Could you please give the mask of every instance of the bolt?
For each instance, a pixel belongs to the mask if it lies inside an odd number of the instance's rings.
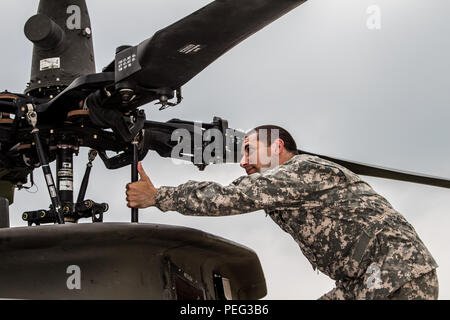
[[[132,100],[134,93],[135,92],[131,89],[122,89],[118,92],[120,92],[122,100],[122,104],[127,104]]]

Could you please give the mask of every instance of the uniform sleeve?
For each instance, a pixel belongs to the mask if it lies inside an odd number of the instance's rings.
[[[295,162],[288,165],[284,165],[268,171],[263,174],[255,174],[239,178],[226,187],[214,182],[202,182],[190,181],[177,187],[160,186],[156,199],[156,206],[163,211],[177,211],[185,215],[212,216],[218,216],[233,215],[251,212],[263,209],[268,211],[281,208],[296,207],[300,205],[301,199],[319,187],[314,183],[314,179],[319,179],[323,185],[322,177],[315,172],[304,172]]]

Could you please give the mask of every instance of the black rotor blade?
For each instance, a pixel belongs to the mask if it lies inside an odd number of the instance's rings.
[[[300,150],[298,150],[300,154],[306,154],[320,157],[320,158],[331,161],[340,165],[357,174],[368,176],[415,183],[446,188],[450,188],[450,180],[442,178],[403,171],[360,163],[341,159],[334,158],[313,153]]]
[[[217,0],[179,21],[159,31],[151,38],[134,47],[130,47],[118,53],[116,57],[116,83],[126,80],[126,85],[121,87],[131,86],[135,89],[139,88],[154,89],[162,88],[175,89],[181,87],[210,64],[230,49],[275,20],[306,1],[307,0]]]

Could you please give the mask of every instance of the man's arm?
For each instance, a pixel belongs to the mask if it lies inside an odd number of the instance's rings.
[[[328,168],[321,168],[315,164],[307,162],[299,163],[294,160],[262,174],[256,174],[240,177],[228,186],[223,186],[214,182],[203,182],[189,181],[176,187],[163,186],[158,189],[154,187],[139,163],[140,181],[127,185],[127,199],[129,207],[145,208],[154,205],[163,211],[176,211],[185,215],[214,216],[235,215],[264,209],[268,211],[278,209],[293,207],[298,207],[302,200],[312,193],[321,191],[335,187],[341,182],[339,176]]]
[[[263,174],[257,174],[241,177],[229,185],[223,186],[214,182],[202,182],[190,181],[177,187],[160,187],[155,200],[155,206],[164,211],[176,211],[186,215],[211,216],[220,216],[241,214],[263,209],[267,210],[298,206],[302,197],[310,191],[308,185],[304,183],[303,178],[295,164],[281,166]]]
[[[227,186],[223,186],[217,183],[205,181],[205,182],[188,181],[188,182],[177,187],[160,187],[155,200],[155,206],[164,212],[169,211],[176,211],[185,215],[212,216],[216,216],[233,215],[250,212],[266,208],[275,200],[275,196],[271,194],[256,184],[250,188],[244,188],[231,184]]]

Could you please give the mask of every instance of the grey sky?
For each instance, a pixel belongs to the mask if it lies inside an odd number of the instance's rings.
[[[246,129],[262,124],[271,123],[283,126],[290,131],[302,149],[352,160],[450,178],[450,150],[448,140],[450,136],[450,92],[448,88],[450,71],[450,48],[448,15],[450,4],[449,0],[310,0],[239,45],[210,66],[184,87],[185,100],[180,106],[161,112],[151,105],[145,107],[148,119],[164,121],[174,118],[210,122],[215,115],[228,120],[231,127]],[[315,299],[333,287],[333,282],[323,275],[316,274],[293,240],[261,212],[224,218],[186,217],[176,213],[161,214],[157,209],[141,210],[140,222],[173,224],[197,228],[242,243],[256,251],[262,263],[268,287],[268,299]],[[157,31],[210,2],[209,0],[119,1],[89,0],[88,4],[91,18],[98,71],[113,59],[116,46],[126,44],[137,44]],[[366,178],[368,182],[411,222],[439,264],[440,299],[450,299],[450,254],[447,244],[450,221],[450,190],[371,178]],[[37,11],[38,0],[1,1],[0,40],[2,44],[0,90],[22,92],[29,77],[32,47],[23,35],[23,24]],[[142,163],[156,185],[177,185],[188,180],[211,180],[226,184],[245,173],[238,165],[209,166],[203,173],[191,165],[175,165],[151,152]],[[105,221],[130,221],[130,212],[125,203],[125,184],[130,180],[129,167],[109,172],[98,158],[95,162],[87,197],[99,201],[108,201],[111,208],[106,216]],[[50,202],[39,169],[35,173],[39,193],[16,192],[15,203],[10,209],[12,226],[22,226],[21,213],[30,209],[47,208]],[[381,7],[381,30],[368,30],[366,23],[369,16],[366,11],[371,4]],[[75,189],[79,188],[87,157],[85,149],[74,163],[77,167]]]

